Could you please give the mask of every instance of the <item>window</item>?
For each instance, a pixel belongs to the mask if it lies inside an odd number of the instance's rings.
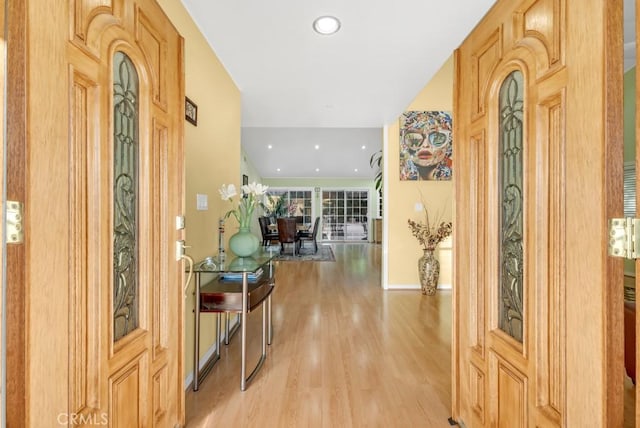
[[[322,193],[322,225],[323,223],[322,236],[323,240],[354,241],[368,241],[368,207],[369,195],[368,190],[324,190]]]
[[[312,195],[313,193],[311,189],[304,189],[294,190],[273,188],[269,188],[267,194],[275,197],[284,195],[287,206],[291,206],[290,216],[303,216],[303,223],[308,224],[312,224],[314,220],[313,213],[313,202]]]
[[[292,214],[294,216],[303,216],[303,223],[308,224],[313,223],[312,210],[312,190],[296,190],[294,191],[289,191],[289,204],[295,207],[295,209]]]

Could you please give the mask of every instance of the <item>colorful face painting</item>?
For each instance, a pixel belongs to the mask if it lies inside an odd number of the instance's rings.
[[[410,111],[403,113],[400,119],[400,180],[451,180],[452,170],[452,121],[451,116],[448,112],[438,111]]]

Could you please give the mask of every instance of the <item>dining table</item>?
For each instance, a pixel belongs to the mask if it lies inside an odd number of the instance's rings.
[[[306,224],[302,223],[304,224],[296,224],[296,228],[297,232],[307,232],[311,229],[311,224]],[[277,224],[269,224],[268,227],[270,232],[276,232],[278,231]]]

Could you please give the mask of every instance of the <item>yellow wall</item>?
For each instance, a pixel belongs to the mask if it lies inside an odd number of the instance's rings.
[[[241,183],[240,161],[241,97],[238,89],[179,0],[157,0],[185,40],[185,78],[186,94],[198,107],[198,123],[197,127],[185,121],[186,219],[186,238],[187,252],[196,262],[217,252],[218,234],[218,219],[231,208],[231,204],[220,199],[218,189],[223,184],[233,183],[238,187]],[[186,294],[185,309],[185,376],[189,375],[193,368],[193,312],[193,280]],[[206,313],[202,318],[200,349],[202,354],[214,344],[215,317]],[[196,194],[208,194],[208,211],[196,211]],[[227,241],[236,226],[234,219],[227,221],[225,237]]]
[[[453,181],[399,181],[399,119],[388,126],[387,145],[385,164],[386,179],[384,196],[387,200],[386,222],[387,226],[387,273],[386,284],[389,288],[415,286],[419,284],[417,261],[422,254],[422,250],[416,238],[412,236],[407,223],[407,219],[420,220],[424,219],[424,213],[415,211],[415,204],[421,201],[421,193],[425,204],[429,209],[431,221],[439,212],[443,221],[451,221],[453,202]],[[420,111],[439,110],[453,112],[453,57],[450,57],[443,66],[406,109],[408,111]],[[451,284],[451,266],[450,240],[439,245],[441,268],[439,284]],[[453,144],[453,180],[456,174],[455,153],[455,134]]]

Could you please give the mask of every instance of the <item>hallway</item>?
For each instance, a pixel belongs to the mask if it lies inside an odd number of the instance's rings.
[[[440,291],[433,297],[423,296],[419,290],[381,290],[380,283],[381,246],[370,244],[333,244],[337,262],[278,262],[273,303],[274,337],[263,368],[244,393],[239,388],[240,359],[239,334],[233,337],[229,346],[222,345],[221,358],[195,394],[190,388],[186,395],[186,427],[234,426],[239,427],[447,427],[451,401],[451,291]],[[253,366],[259,354],[261,314],[250,313],[248,365]],[[203,322],[215,322],[214,315],[203,315]]]

